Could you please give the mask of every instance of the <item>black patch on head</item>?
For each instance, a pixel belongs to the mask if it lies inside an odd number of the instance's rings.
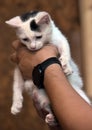
[[[30,17],[35,17],[39,11],[30,11],[32,12],[28,12],[26,13],[21,15],[20,17],[23,22],[27,21]]]
[[[39,26],[40,25],[36,24],[35,20],[32,20],[30,23],[30,27],[32,31],[41,31],[39,30]]]

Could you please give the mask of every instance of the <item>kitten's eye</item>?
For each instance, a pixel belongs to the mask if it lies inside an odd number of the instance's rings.
[[[43,37],[41,36],[36,36],[36,39],[41,39]]]
[[[30,41],[29,40],[28,38],[23,38],[22,40],[26,42]]]

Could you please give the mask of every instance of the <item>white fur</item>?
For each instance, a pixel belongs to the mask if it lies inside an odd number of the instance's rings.
[[[46,42],[48,42],[55,45],[57,47],[60,54],[60,58],[59,59],[61,62],[64,72],[66,75],[68,80],[72,86],[84,100],[90,104],[92,103],[90,101],[82,89],[83,83],[81,78],[79,72],[77,65],[74,62],[71,57],[69,44],[66,38],[61,32],[55,25],[48,13],[49,20],[50,20],[49,24],[44,24],[41,28],[41,32],[35,32],[30,30],[29,26],[30,22],[33,18],[31,18],[27,21],[21,24],[19,28],[17,28],[17,34],[23,44],[25,44],[29,50],[37,50],[43,47]],[[49,107],[49,100],[44,90],[42,89],[37,89],[37,87],[33,84],[32,80],[27,81],[24,83],[22,76],[19,69],[17,67],[14,74],[14,78],[13,95],[13,102],[12,106],[11,111],[13,114],[16,114],[21,111],[23,99],[22,93],[24,86],[26,89],[32,95],[30,96],[34,96],[36,94],[37,97],[41,107],[45,107],[49,112],[49,116],[48,114],[45,119],[47,123],[50,123],[50,125],[53,125],[53,115]],[[38,23],[41,23],[41,20],[44,15],[45,15],[44,12],[40,12],[42,13],[38,13],[35,19]],[[26,37],[30,39],[29,40],[28,42],[23,41],[22,39]],[[42,35],[42,38],[38,40],[35,39],[36,36],[39,36]],[[17,20],[21,22],[17,16],[18,19]],[[46,15],[47,17],[47,12]],[[8,23],[9,25],[9,22]],[[55,125],[55,122],[54,123]]]

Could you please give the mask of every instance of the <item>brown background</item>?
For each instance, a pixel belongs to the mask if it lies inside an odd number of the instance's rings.
[[[9,19],[15,16],[28,11],[37,9],[40,10],[44,10],[49,12],[54,20],[56,24],[62,31],[66,36],[68,38],[71,48],[72,56],[79,66],[81,69],[81,64],[80,39],[80,24],[79,15],[78,4],[77,0],[0,0],[0,130],[47,130],[48,128],[44,122],[38,116],[34,108],[31,100],[28,94],[24,93],[24,104],[22,111],[17,116],[13,116],[10,112],[10,109],[12,101],[12,88],[13,76],[14,64],[10,62],[10,55],[12,52],[11,44],[13,40],[17,39],[16,38],[14,31],[5,24],[4,21]]]

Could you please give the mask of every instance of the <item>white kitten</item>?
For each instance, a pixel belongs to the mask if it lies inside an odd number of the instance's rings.
[[[55,45],[57,47],[60,54],[60,56],[59,61],[60,59],[65,75],[66,73],[67,78],[72,86],[79,94],[82,98],[90,104],[91,104],[90,100],[88,98],[84,92],[83,93],[82,87],[83,85],[82,80],[80,76],[79,71],[77,66],[74,62],[71,57],[70,51],[69,44],[67,40],[63,34],[61,32],[55,25],[50,16],[47,12],[41,11],[43,12],[33,11],[34,12],[29,12],[20,16],[17,16],[5,22],[16,29],[17,35],[23,44],[27,46],[28,49],[32,51],[37,50],[43,47],[46,43],[50,43]],[[23,99],[22,92],[24,88],[28,89],[30,92],[31,96],[35,94],[33,93],[36,93],[39,99],[38,99],[42,108],[44,108],[43,107],[49,111],[49,113],[46,117],[46,122],[52,125],[56,124],[55,121],[54,117],[49,107],[49,100],[44,90],[45,89],[37,89],[36,85],[35,87],[31,79],[28,81],[24,81],[22,77],[21,73],[18,67],[15,70],[14,76],[13,95],[13,103],[11,108],[11,112],[14,114],[15,114],[21,111]]]

